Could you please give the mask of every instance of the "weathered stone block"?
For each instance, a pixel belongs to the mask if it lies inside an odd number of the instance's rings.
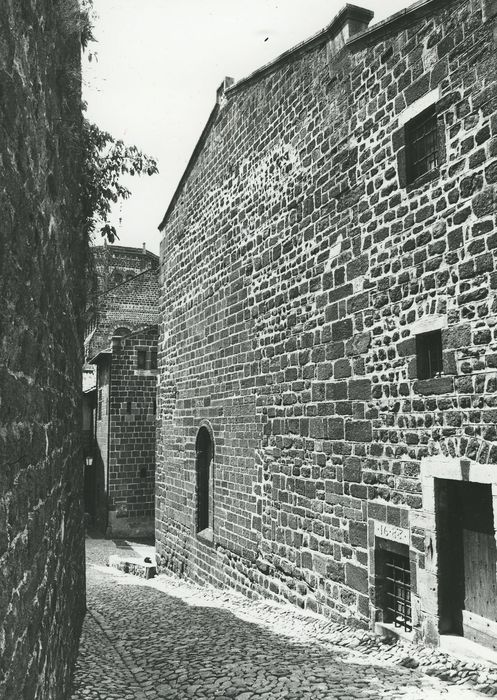
[[[361,593],[367,594],[368,589],[368,573],[366,569],[357,566],[349,562],[347,562],[345,566],[345,579],[348,586]]]
[[[353,328],[351,319],[344,319],[344,320],[336,322],[332,324],[332,335],[334,341],[339,341],[346,340],[351,337]]]
[[[371,397],[371,379],[360,379],[358,380],[350,380],[348,387],[349,390],[348,395],[349,400],[361,400],[368,401]]]
[[[415,381],[413,388],[414,392],[423,395],[434,395],[447,394],[452,392],[454,388],[453,379],[452,377],[439,377],[435,378]]]
[[[474,196],[472,200],[472,206],[474,214],[479,218],[492,215],[496,209],[496,190],[495,185],[491,187],[488,187],[482,192]]]
[[[345,346],[345,353],[348,355],[357,355],[364,354],[369,349],[371,342],[371,333],[368,331],[357,333],[357,334],[347,340]]]
[[[414,355],[416,351],[416,341],[415,337],[405,339],[397,344],[397,350],[399,357],[403,357],[410,356]]]
[[[352,546],[356,546],[364,548],[368,547],[367,534],[367,527],[366,523],[360,522],[351,521],[349,524],[349,541]]]
[[[350,482],[354,482],[359,483],[361,480],[361,475],[362,471],[361,462],[360,458],[356,457],[347,457],[345,460],[343,470],[343,475],[344,481]]]
[[[357,420],[355,421],[348,421],[345,425],[345,433],[346,439],[355,442],[369,442],[372,438],[372,429],[370,421],[365,421]]]
[[[346,378],[351,376],[352,370],[351,364],[349,360],[345,359],[340,359],[335,362],[334,369],[334,375],[335,379],[341,379]]]
[[[468,346],[471,341],[471,326],[468,324],[448,328],[442,330],[442,343],[444,348],[459,348]]]

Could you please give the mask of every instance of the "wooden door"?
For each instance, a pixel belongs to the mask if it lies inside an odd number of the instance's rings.
[[[464,562],[464,586],[465,590],[464,607],[462,615],[464,636],[477,642],[497,649],[497,551],[494,528],[491,486],[487,484],[462,484],[463,538]]]

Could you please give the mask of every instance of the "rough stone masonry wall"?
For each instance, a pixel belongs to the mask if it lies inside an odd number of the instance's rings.
[[[0,7],[0,294],[0,546],[0,697],[55,700],[68,697],[85,605],[84,580],[84,529],[82,525],[82,461],[80,452],[81,310],[86,250],[80,216],[80,132],[81,124],[79,12],[77,2],[34,0],[28,3],[3,2]]]
[[[93,262],[96,275],[95,279],[96,285],[96,291],[99,295],[115,285],[115,273],[119,272],[125,279],[137,275],[151,267],[156,267],[158,263],[158,259],[156,255],[141,248],[133,248],[124,246],[108,245],[105,244],[101,246],[95,246],[91,248]]]
[[[496,198],[497,168],[496,1],[434,2],[354,41],[334,58],[323,44],[229,91],[216,122],[167,221],[161,250],[160,429],[158,440],[157,501],[158,544],[165,564],[194,578],[288,600],[332,616],[352,617],[364,625],[376,614],[373,551],[375,526],[385,524],[408,532],[413,581],[415,626],[425,624],[419,603],[426,557],[422,521],[408,530],[412,517],[422,506],[420,466],[424,457],[437,454],[466,458],[497,466],[497,339]],[[405,187],[398,115],[436,88],[442,161],[434,177]],[[195,537],[195,436],[203,420],[211,423],[215,442],[213,543]],[[422,323],[438,321],[443,325],[443,377],[417,381],[414,338]]]
[[[109,463],[109,531],[114,535],[154,536],[155,483],[156,386],[157,380],[157,370],[149,367],[151,352],[157,350],[157,325],[114,342],[111,369]],[[136,365],[138,348],[147,353],[147,367],[139,370]]]
[[[158,272],[155,268],[146,270],[130,280],[98,296],[95,303],[97,320],[96,329],[85,339],[85,358],[91,358],[100,350],[109,347],[111,338],[115,331],[119,328],[126,328],[134,331],[147,325],[156,324],[158,317],[158,300],[159,296],[158,281]]]

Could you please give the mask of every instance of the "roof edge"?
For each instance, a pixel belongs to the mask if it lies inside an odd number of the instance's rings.
[[[347,3],[326,27],[310,37],[284,52],[271,61],[257,69],[253,72],[237,81],[226,90],[227,97],[239,89],[267,74],[271,73],[281,65],[309,51],[339,34],[343,28],[347,21],[358,21],[368,25],[374,16],[374,12],[352,4]]]
[[[228,99],[237,92],[265,75],[270,74],[280,66],[309,51],[339,34],[348,20],[362,22],[367,25],[374,15],[372,11],[347,3],[339,12],[328,26],[314,35],[281,54],[272,61],[264,65],[247,76],[230,85],[225,84],[224,97]],[[366,43],[398,22],[410,17],[422,16],[430,6],[448,4],[454,0],[418,0],[418,2],[392,15],[381,22],[347,37],[343,45],[343,51],[356,46],[363,42]],[[212,111],[185,169],[158,229],[162,232],[177,201],[182,193],[183,187],[206,141],[220,108],[219,91],[218,100]]]
[[[123,335],[113,336],[111,338],[111,345],[97,351],[92,357],[87,360],[88,364],[96,364],[101,357],[113,355],[114,343],[115,340],[124,340],[132,337],[136,335],[139,335],[153,329],[158,330],[158,323],[151,324],[148,324]]]
[[[388,30],[393,25],[405,19],[421,17],[425,14],[428,7],[431,6],[451,4],[455,0],[418,0],[417,2],[391,15],[380,22],[353,36],[347,41],[346,46],[351,47],[363,43],[367,43],[373,39],[378,35]]]
[[[159,256],[151,251],[142,248],[131,246],[113,245],[115,244],[107,245],[105,243],[101,245],[94,245],[90,246],[90,250],[93,252],[94,250],[98,251],[102,250],[123,252],[128,253],[138,254],[158,260]]]
[[[165,214],[161,222],[158,227],[159,231],[162,232],[175,205],[182,191],[184,185],[197,160],[220,110],[219,99],[214,106],[205,125],[200,137],[196,144],[192,154],[188,162],[181,178],[174,192]]]
[[[233,83],[233,78],[225,78],[223,82],[217,91],[217,101],[204,128],[172,197],[165,214],[157,229],[162,232],[175,205],[182,191],[185,182],[194,166],[211,130],[221,106],[226,98],[238,88],[259,77],[265,72],[269,72],[273,70],[281,63],[296,56],[299,52],[305,52],[325,41],[331,36],[338,35],[348,21],[368,24],[374,16],[373,11],[351,4],[347,3],[338,13],[327,27],[311,37],[285,52],[275,59],[240,81]]]

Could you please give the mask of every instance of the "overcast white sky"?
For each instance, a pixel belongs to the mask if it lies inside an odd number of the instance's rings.
[[[129,178],[133,196],[115,211],[114,221],[122,245],[139,246],[145,241],[148,250],[158,253],[160,236],[158,226],[215,102],[216,89],[226,75],[239,79],[327,26],[346,2],[341,0],[93,0],[97,15],[95,29],[97,41],[91,48],[99,57],[90,63],[84,58],[84,95],[88,105],[88,117],[118,138],[135,145],[158,160],[160,174],[152,177]],[[356,4],[375,11],[374,23],[412,4],[411,0],[358,0]]]

